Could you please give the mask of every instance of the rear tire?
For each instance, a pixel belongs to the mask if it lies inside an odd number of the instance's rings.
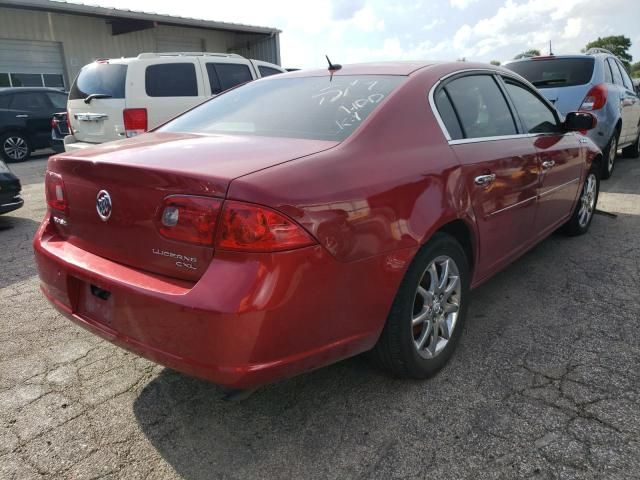
[[[617,155],[617,151],[619,136],[619,132],[616,128],[610,140],[604,150],[603,153],[602,169],[599,176],[603,179],[607,179],[611,177],[615,167],[615,160]]]
[[[31,149],[29,143],[28,138],[22,134],[17,132],[9,132],[0,136],[0,154],[5,161],[10,162],[21,162],[28,159],[31,153]]]
[[[408,270],[400,286],[378,343],[370,353],[371,360],[394,377],[422,379],[435,375],[448,361],[456,347],[462,332],[468,304],[470,275],[467,258],[461,245],[452,237],[443,233],[436,233],[431,240],[420,249]]]
[[[622,150],[622,153],[625,158],[635,158],[640,157],[640,132],[634,143],[634,144],[631,145],[626,147]]]
[[[597,204],[600,184],[596,168],[592,168],[586,178],[577,203],[570,219],[562,228],[562,232],[569,236],[574,236],[581,235],[587,232],[592,221]]]

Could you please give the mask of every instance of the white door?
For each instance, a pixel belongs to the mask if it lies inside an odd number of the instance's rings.
[[[0,39],[0,86],[44,86],[62,88],[68,88],[68,83],[65,79],[63,58],[61,44],[57,42],[51,42],[5,39]]]

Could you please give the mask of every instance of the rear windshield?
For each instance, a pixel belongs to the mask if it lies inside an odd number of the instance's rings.
[[[352,76],[280,78],[276,75],[268,79],[249,83],[216,97],[161,127],[158,131],[268,136],[339,141],[346,139],[406,77],[399,76],[363,75],[365,76]]]
[[[69,95],[69,100],[79,99],[83,99],[92,94],[99,94],[107,96],[110,98],[125,98],[125,85],[127,66],[122,64],[92,63],[82,68],[82,69],[72,85]]]
[[[522,76],[538,88],[546,88],[582,85],[588,83],[592,77],[594,65],[594,58],[556,58],[552,59],[529,60],[507,64],[506,67]]]

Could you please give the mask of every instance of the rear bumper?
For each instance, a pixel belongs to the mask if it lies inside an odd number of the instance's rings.
[[[414,252],[397,253],[348,264],[338,262],[319,246],[274,254],[241,255],[229,252],[218,252],[202,278],[194,285],[126,267],[77,248],[56,236],[46,219],[34,237],[34,249],[43,292],[55,307],[73,321],[111,342],[151,360],[182,372],[231,388],[250,388],[302,373],[370,349],[376,342],[407,264]],[[108,300],[97,298],[91,291],[91,286],[110,293]]]
[[[0,197],[0,214],[4,214],[18,209],[24,205],[24,201],[19,194],[13,196],[9,198],[5,197]]]
[[[64,137],[63,144],[63,151],[70,152],[76,151],[95,146],[98,145],[91,143],[78,141],[74,135],[68,135]]]

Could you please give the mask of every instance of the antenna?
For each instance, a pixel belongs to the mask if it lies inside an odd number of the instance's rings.
[[[550,39],[549,42],[549,55],[552,56],[554,55],[552,51],[552,44]]]
[[[341,69],[342,67],[342,65],[338,64],[332,64],[332,63],[329,58],[328,55],[325,55],[326,58],[328,63],[328,67],[329,71],[336,71]]]

